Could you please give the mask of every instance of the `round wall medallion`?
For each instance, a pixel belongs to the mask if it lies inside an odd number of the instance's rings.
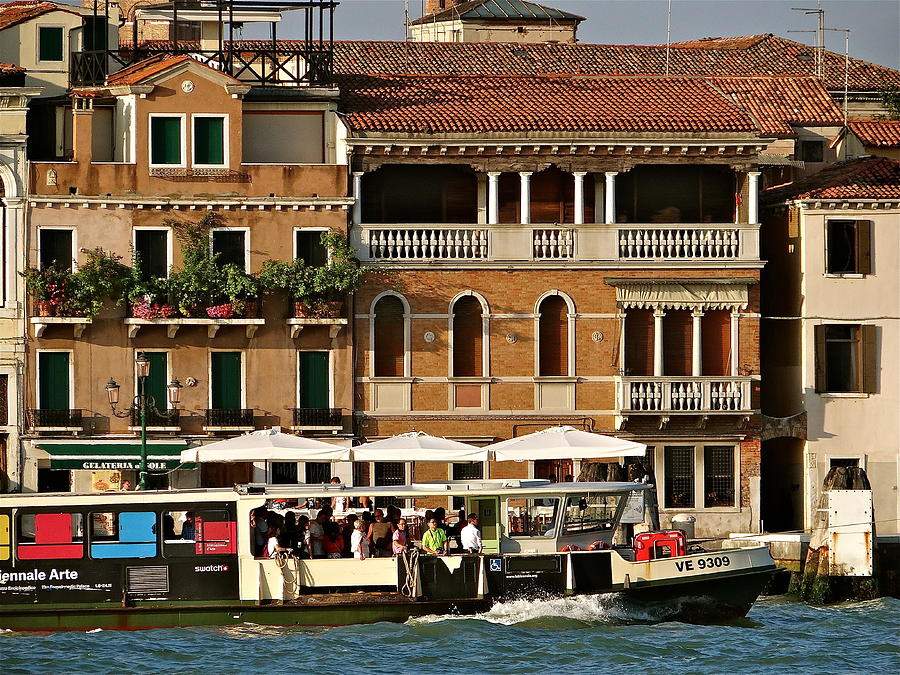
[[[193,81],[189,80],[184,80],[181,84],[182,91],[186,93],[190,93],[194,90],[195,86]]]
[[[515,344],[517,342],[518,338],[516,334],[514,333],[508,333],[505,337],[506,341],[511,344]]]
[[[436,337],[434,333],[430,331],[429,331],[424,334],[424,339],[427,343],[431,343],[435,341]]]
[[[594,331],[592,334],[592,340],[595,342],[602,342],[604,338],[604,334],[602,332],[598,331]]]

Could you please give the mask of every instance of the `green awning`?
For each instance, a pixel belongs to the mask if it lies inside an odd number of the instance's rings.
[[[140,470],[141,444],[137,443],[116,442],[108,443],[84,441],[85,442],[39,442],[35,444],[50,455],[50,469],[99,470]],[[195,468],[196,464],[182,464],[180,460],[180,452],[188,447],[185,441],[169,443],[147,443],[147,466],[149,471],[171,470],[176,468],[189,469]]]

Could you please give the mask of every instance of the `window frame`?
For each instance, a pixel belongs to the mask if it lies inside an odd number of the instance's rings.
[[[817,164],[825,162],[825,146],[826,144],[824,139],[808,138],[801,138],[797,140],[800,145],[798,154],[801,155],[797,158],[800,161]],[[815,160],[810,160],[806,159],[806,148],[812,144],[817,144],[821,153],[821,159]]]
[[[664,513],[693,513],[700,512],[737,513],[741,511],[741,444],[737,441],[686,442],[680,439],[671,438],[657,441],[654,446],[650,446],[653,454],[651,463],[656,477],[660,511]],[[705,450],[706,446],[732,446],[733,458],[734,506],[705,506]],[[665,447],[693,447],[694,507],[666,507],[666,493],[668,489],[669,478],[665,463]]]
[[[85,533],[87,540],[87,558],[91,560],[146,560],[160,557],[160,513],[157,509],[141,510],[94,510],[103,508],[100,504],[87,512],[85,520],[86,524]],[[121,542],[121,531],[120,516],[124,513],[152,514],[154,518],[153,526],[157,531],[153,533],[154,541],[132,542]],[[154,555],[150,556],[95,556],[93,550],[94,544],[118,544],[122,543],[147,544],[152,544],[154,548]],[[115,535],[115,540],[95,540],[95,534],[93,528],[93,517],[98,514],[108,514],[114,515]]]
[[[147,121],[148,156],[146,165],[150,168],[187,168],[187,135],[186,131],[187,121],[187,113],[148,113]],[[153,162],[153,118],[180,118],[180,162],[177,164],[170,164],[166,163],[160,164]],[[150,229],[162,229],[160,228],[147,228]]]
[[[739,497],[738,486],[735,485],[735,476],[738,472],[739,467],[737,465],[733,445],[725,443],[719,445],[711,443],[702,445],[702,463],[703,509],[730,508],[735,508]],[[708,472],[707,459],[707,451],[713,448],[726,448],[730,449],[731,473],[731,504],[720,504],[708,505],[709,485],[710,477]]]
[[[491,317],[489,305],[484,297],[477,292],[470,289],[459,293],[451,299],[448,309],[448,331],[447,335],[448,343],[448,368],[449,378],[465,380],[474,382],[490,380],[490,321]],[[454,308],[457,302],[468,296],[472,296],[478,301],[481,307],[481,375],[471,376],[456,375],[454,367],[455,340],[453,327],[455,316]],[[482,390],[482,408],[485,407],[485,394]],[[455,394],[452,401],[455,409]]]
[[[297,235],[300,232],[308,233],[315,232],[322,233],[331,231],[332,228],[317,226],[311,227],[294,227],[292,230],[292,261],[298,259],[298,254],[299,250],[298,246]],[[331,261],[331,255],[326,247],[326,265]]]
[[[544,293],[535,301],[534,318],[534,372],[536,378],[571,378],[576,376],[575,322],[576,310],[574,302],[569,295],[561,291],[555,289]],[[541,362],[540,358],[541,344],[541,305],[551,297],[559,297],[565,302],[567,310],[566,317],[566,373],[562,375],[551,376],[541,375]]]
[[[406,378],[411,377],[411,309],[408,301],[404,295],[396,291],[390,290],[379,293],[371,302],[369,312],[369,374],[370,378],[389,381],[399,379],[394,376],[382,376],[376,375],[375,354],[377,306],[381,300],[387,297],[395,297],[400,301],[403,308],[403,374],[399,377]]]
[[[166,273],[164,278],[169,278],[174,262],[174,241],[173,232],[171,227],[165,227],[141,225],[132,226],[132,249],[137,252],[137,231],[166,231]]]
[[[846,398],[865,397],[877,393],[878,363],[877,324],[844,322],[824,323],[815,325],[813,333],[814,361],[814,375],[815,391],[824,397]],[[830,389],[828,379],[828,347],[829,341],[827,337],[828,327],[852,326],[856,329],[856,347],[857,371],[855,388],[843,391]]]
[[[74,360],[74,349],[35,349],[35,390],[35,399],[34,401],[36,409],[41,409],[40,403],[41,399],[40,383],[41,375],[41,360],[40,355],[44,353],[64,353],[68,354],[69,385],[68,398],[68,407],[70,410],[75,408],[75,385]]]
[[[211,348],[208,350],[207,365],[207,381],[209,385],[207,388],[207,409],[215,409],[212,404],[213,390],[212,384],[213,378],[212,368],[213,362],[212,354],[218,352],[240,353],[241,366],[241,384],[240,409],[246,409],[247,383],[246,371],[247,365],[247,349],[219,348]]]
[[[10,528],[10,553],[14,555],[16,561],[30,561],[65,560],[80,561],[89,560],[87,545],[86,518],[82,511],[46,510],[28,510],[30,511],[17,513],[15,520],[15,532]],[[61,515],[78,516],[81,531],[81,535],[79,540],[75,527],[76,521],[72,519],[72,530],[71,541],[66,543],[38,544],[36,534],[36,523],[38,515]],[[32,546],[73,546],[77,544],[81,546],[81,553],[78,557],[70,556],[39,557],[21,556],[20,549],[24,544],[28,549]],[[22,519],[30,516],[34,523],[33,542],[22,542],[20,538],[24,530]],[[13,524],[12,517],[9,525]]]
[[[198,168],[228,168],[230,164],[229,114],[225,113],[191,113],[191,166]],[[223,162],[219,164],[202,163],[197,161],[196,157],[197,151],[196,119],[218,118],[223,120],[222,131]]]
[[[41,237],[44,231],[71,231],[71,260],[69,268],[72,272],[77,271],[78,267],[76,253],[79,249],[77,243],[77,228],[73,226],[46,226],[42,225],[37,227],[37,263],[38,267],[42,267],[42,254],[43,254]]]
[[[873,221],[865,219],[839,218],[826,218],[824,222],[824,276],[830,278],[852,278],[861,279],[871,274],[871,246]],[[830,271],[829,266],[829,260],[831,248],[831,242],[830,227],[831,223],[851,223],[854,235],[854,263],[855,271],[848,272]]]
[[[238,226],[232,227],[215,227],[210,229],[210,253],[214,253],[214,238],[216,232],[242,232],[244,235],[244,271],[249,273],[250,267],[250,257],[251,251],[250,244],[251,228],[246,226]]]
[[[56,23],[49,23],[36,26],[35,45],[36,52],[35,55],[35,62],[39,64],[65,64],[67,52],[67,25]],[[61,56],[59,60],[53,59],[48,60],[41,58],[41,46],[42,42],[41,35],[44,29],[59,29],[60,33],[60,50]]]
[[[328,380],[327,384],[328,392],[328,408],[333,408],[335,396],[334,375],[335,358],[331,349],[313,348],[298,348],[295,353],[295,407],[301,408],[301,374],[300,370],[301,364],[300,352],[325,352],[328,356]]]
[[[504,536],[511,539],[520,540],[528,539],[546,541],[555,539],[561,535],[563,512],[563,500],[557,494],[544,497],[517,497],[501,500],[505,514],[502,520],[498,519],[504,530]],[[537,501],[553,500],[555,503],[553,507],[553,527],[546,530],[543,534],[521,533],[514,533],[510,527],[510,501],[524,500],[526,504],[524,508],[528,509],[528,502],[535,502],[534,507]]]

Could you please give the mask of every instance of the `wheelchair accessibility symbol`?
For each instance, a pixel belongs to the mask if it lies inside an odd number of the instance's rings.
[[[501,559],[490,559],[490,572],[499,572],[502,570],[501,563]]]

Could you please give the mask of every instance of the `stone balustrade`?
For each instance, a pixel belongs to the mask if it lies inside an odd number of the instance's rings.
[[[751,410],[750,386],[751,378],[722,376],[712,377],[679,377],[671,376],[649,377],[621,377],[617,391],[617,409],[624,413],[731,413],[747,412]]]

